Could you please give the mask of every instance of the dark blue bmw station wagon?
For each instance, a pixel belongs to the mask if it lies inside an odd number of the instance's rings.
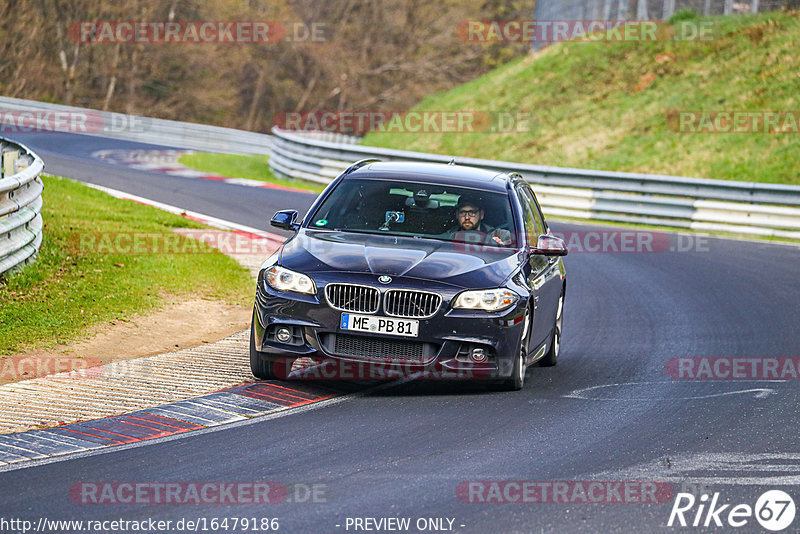
[[[555,365],[559,355],[566,284],[565,268],[560,257],[567,254],[565,242],[551,235],[534,194],[522,176],[457,165],[362,160],[349,167],[322,192],[301,222],[295,210],[277,211],[270,224],[296,233],[260,268],[251,330],[250,361],[253,374],[262,379],[293,377],[297,370],[331,363],[335,366],[386,365],[407,371],[406,376],[466,377],[496,382],[506,389],[522,389],[528,365]]]

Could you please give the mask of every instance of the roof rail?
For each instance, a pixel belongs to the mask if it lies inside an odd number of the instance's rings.
[[[357,161],[346,169],[342,174],[342,176],[347,175],[360,168],[368,164],[376,162],[381,162],[382,160],[375,158],[368,158]]]

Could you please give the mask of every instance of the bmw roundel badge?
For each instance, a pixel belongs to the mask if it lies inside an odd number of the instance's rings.
[[[385,284],[389,284],[392,280],[391,276],[383,275],[378,278],[378,279],[380,283]]]

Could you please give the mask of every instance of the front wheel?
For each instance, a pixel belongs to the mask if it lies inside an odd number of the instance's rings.
[[[254,325],[255,317],[251,323],[250,336],[250,365],[252,374],[257,378],[264,380],[275,379],[272,362],[267,360],[264,355],[256,350]]]
[[[539,361],[539,366],[546,367],[554,366],[557,365],[560,348],[562,332],[564,295],[563,292],[559,299],[555,323],[549,349],[547,353]]]
[[[502,389],[508,391],[517,391],[523,389],[527,365],[527,360],[528,338],[530,323],[530,317],[528,312],[526,311],[524,322],[522,338],[520,342],[519,350],[514,362],[512,376],[502,383]]]

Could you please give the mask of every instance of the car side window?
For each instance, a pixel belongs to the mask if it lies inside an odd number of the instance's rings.
[[[539,235],[547,233],[547,227],[544,221],[544,218],[537,200],[534,193],[530,187],[526,185],[524,188],[529,197],[531,201],[531,206],[533,213],[534,218],[536,223]]]
[[[534,208],[536,207],[531,205],[531,199],[523,186],[518,186],[516,189],[522,208],[525,222],[528,244],[535,246],[537,242],[539,233],[534,215]]]

